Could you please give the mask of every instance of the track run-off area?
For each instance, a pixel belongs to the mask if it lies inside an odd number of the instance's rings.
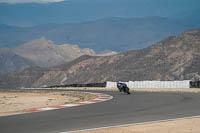
[[[0,117],[0,132],[5,133],[9,133],[13,132],[18,133],[59,133],[79,130],[112,126],[128,124],[140,123],[154,121],[187,117],[196,116],[200,115],[200,93],[162,92],[131,92],[131,95],[124,94],[117,91],[88,91],[94,93],[102,93],[108,95],[112,95],[113,99],[106,101],[92,104],[88,104],[83,106],[76,106],[69,108],[64,108],[53,110],[38,112],[29,113],[17,115],[7,116]]]

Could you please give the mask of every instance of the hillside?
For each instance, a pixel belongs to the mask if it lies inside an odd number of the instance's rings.
[[[0,78],[0,81],[10,85],[10,88],[15,88],[13,81],[15,81],[15,86],[20,87],[34,87],[65,84],[80,83],[102,82],[107,81],[127,81],[132,80],[134,81],[143,80],[193,80],[200,79],[200,30],[190,30],[176,36],[169,37],[163,40],[156,44],[141,50],[130,51],[115,55],[103,57],[95,56],[97,57],[86,55],[88,56],[82,56],[68,63],[58,66],[43,70],[44,69],[38,68],[36,69],[32,68],[17,72],[8,74]],[[32,83],[24,82],[28,80],[32,80]],[[6,88],[2,84],[0,88]],[[30,73],[30,72],[34,71],[34,74]],[[21,81],[15,79],[21,79],[22,83]],[[7,82],[3,81],[6,79]]]
[[[19,46],[15,48],[12,48],[12,51],[18,55],[23,56],[21,57],[27,58],[33,61],[39,66],[44,67],[48,67],[52,66],[59,65],[72,60],[78,57],[86,54],[89,55],[96,55],[95,51],[91,50],[93,49],[84,48],[86,49],[81,49],[76,45],[66,44],[58,45],[54,44],[51,40],[47,40],[46,38],[42,37],[42,38],[34,40]]]
[[[14,52],[7,48],[0,48],[0,74],[3,73],[11,72],[19,70],[32,66],[36,65],[35,64],[34,62],[26,58],[20,56],[14,53]]]
[[[35,65],[42,67],[50,67],[63,64],[70,61],[74,60],[74,59],[83,55],[102,56],[107,56],[117,54],[116,52],[112,51],[105,51],[100,54],[96,54],[94,50],[87,48],[82,49],[80,48],[76,45],[66,44],[58,45],[54,44],[51,40],[47,40],[46,38],[42,37],[39,39],[33,40],[29,42],[14,48],[0,48],[0,63],[2,64],[0,67],[0,73],[6,73],[15,71],[23,69],[28,67],[37,66]]]

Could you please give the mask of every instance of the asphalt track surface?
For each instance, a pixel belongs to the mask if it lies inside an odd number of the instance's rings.
[[[92,92],[98,92],[108,94],[113,96],[114,98],[111,100],[99,103],[92,104],[74,107],[55,110],[49,111],[30,113],[18,115],[0,117],[0,132],[3,133],[58,133],[84,129],[94,128],[124,124],[138,123],[159,120],[170,119],[200,115],[200,93],[192,94],[194,93],[175,93],[143,92],[134,92],[130,95],[123,94],[116,91],[89,91]]]

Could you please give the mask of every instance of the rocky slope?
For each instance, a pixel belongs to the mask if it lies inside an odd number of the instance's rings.
[[[111,81],[127,81],[131,80],[135,81],[142,80],[183,80],[190,79],[188,80],[200,79],[200,30],[190,30],[176,36],[169,37],[158,43],[147,48],[135,51],[130,51],[123,53],[115,55],[103,57],[95,56],[82,56],[68,63],[55,67],[50,68],[46,70],[39,69],[35,71],[35,75],[41,75],[35,78],[31,84],[25,83],[16,83],[19,85],[16,87],[34,87],[56,85],[62,84],[81,83],[85,83]],[[28,69],[26,73],[23,71],[15,73],[6,74],[4,78],[0,77],[1,81],[7,76],[7,84],[12,85],[14,80],[22,77],[26,80],[30,80],[29,70]]]
[[[23,56],[21,57],[27,58],[35,62],[38,66],[47,67],[58,65],[72,60],[78,57],[86,54],[89,55],[96,55],[95,51],[91,50],[93,49],[84,48],[86,49],[81,49],[76,45],[65,44],[61,45],[56,45],[50,40],[45,39],[47,38],[42,37],[42,38],[35,40],[29,42],[12,49],[12,51],[18,55]]]
[[[49,67],[58,65],[74,60],[74,59],[83,55],[88,55],[97,56],[95,55],[102,56],[106,56],[110,55],[117,54],[116,52],[112,51],[104,51],[106,52],[100,54],[96,54],[94,50],[87,48],[82,49],[80,48],[76,45],[66,44],[58,45],[54,44],[51,40],[47,40],[46,38],[42,37],[39,39],[37,39],[24,44],[14,48],[0,48],[0,63],[2,64],[0,67],[0,73],[5,73],[15,71],[36,65],[42,67]]]
[[[32,66],[36,65],[35,64],[34,62],[26,58],[20,56],[14,53],[10,49],[6,48],[0,48],[0,73],[4,73],[11,72],[26,68]]]

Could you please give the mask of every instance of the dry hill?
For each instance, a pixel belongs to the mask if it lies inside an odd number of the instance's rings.
[[[27,58],[35,62],[38,66],[47,67],[58,65],[62,64],[62,63],[70,61],[78,57],[86,54],[89,55],[96,55],[95,51],[91,49],[87,48],[83,49],[80,48],[76,45],[67,44],[59,45],[54,44],[51,40],[47,40],[46,38],[42,37],[42,38],[35,40],[31,41],[20,46],[12,49],[14,53],[21,56],[25,58]]]
[[[130,51],[123,53],[115,55],[105,57],[93,56],[82,56],[68,63],[45,70],[40,69],[36,70],[33,68],[27,69],[27,70],[15,73],[11,73],[5,76],[0,78],[1,83],[3,81],[11,86],[11,88],[15,88],[13,85],[13,81],[16,81],[16,79],[23,79],[23,81],[30,80],[30,77],[34,77],[36,78],[31,78],[32,82],[31,83],[23,82],[17,82],[17,87],[34,87],[64,84],[79,83],[102,82],[110,80],[111,81],[115,81],[122,80],[120,81],[139,80],[173,80],[200,79],[200,30],[190,30],[176,36],[169,37],[158,43],[149,47],[140,50]],[[30,73],[30,71],[34,71],[34,74]],[[7,79],[6,82],[3,80]],[[3,88],[5,86],[0,86]]]

